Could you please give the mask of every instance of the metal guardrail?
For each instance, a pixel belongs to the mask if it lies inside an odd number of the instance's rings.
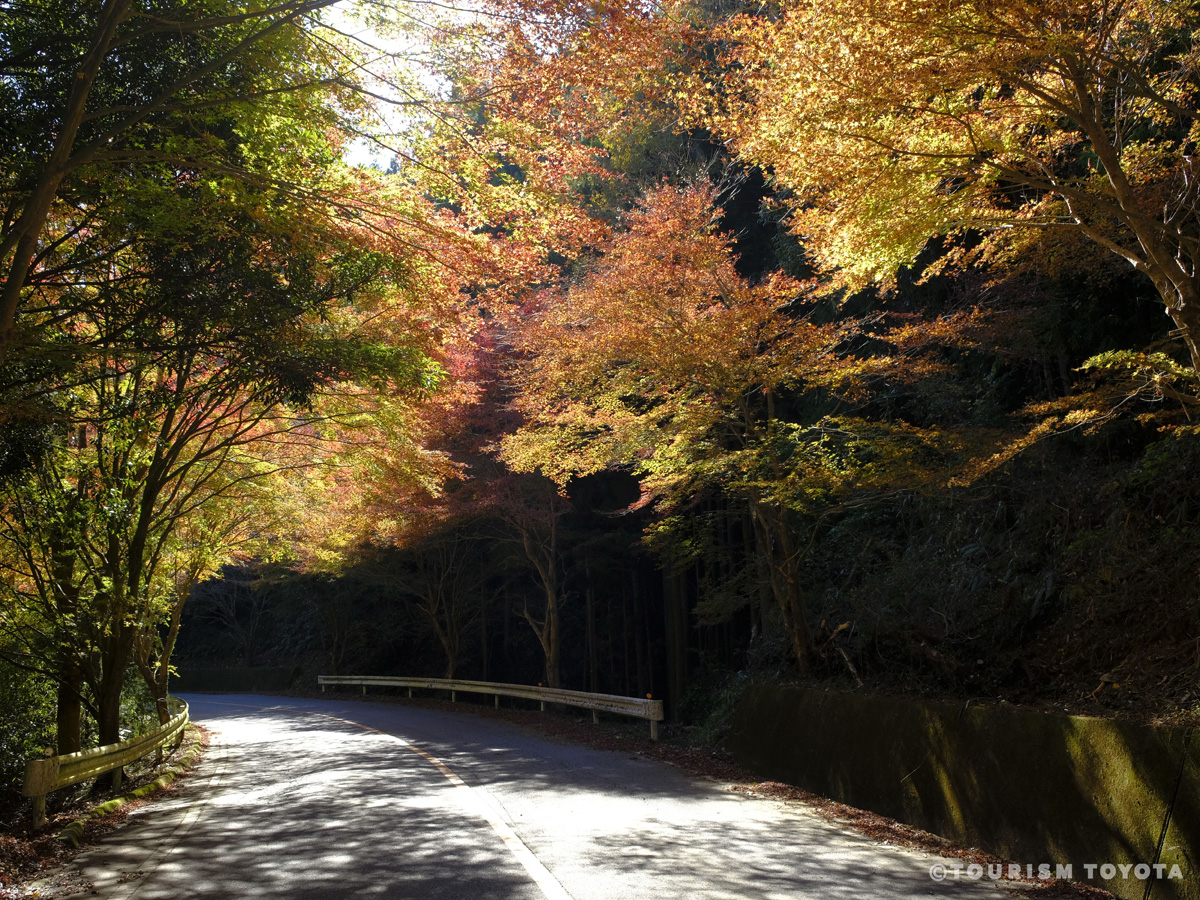
[[[181,733],[190,720],[188,706],[182,699],[172,697],[167,699],[172,716],[169,721],[150,732],[121,742],[68,754],[27,761],[22,794],[34,799],[33,822],[35,829],[45,823],[45,800],[49,792],[80,782],[121,767],[156,751]],[[114,787],[119,787],[119,776]]]
[[[593,721],[597,722],[600,710],[649,720],[651,739],[658,740],[658,723],[664,719],[662,700],[634,698],[615,695],[533,686],[460,680],[378,676],[321,676],[317,678],[323,692],[327,685],[361,685],[365,696],[368,686],[407,687],[410,699],[414,688],[441,690],[449,690],[453,701],[458,691],[494,695],[497,709],[500,696],[516,697],[540,701],[543,711],[546,703],[555,703],[593,710]]]

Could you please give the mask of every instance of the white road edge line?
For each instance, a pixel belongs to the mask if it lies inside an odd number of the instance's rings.
[[[574,900],[508,824],[497,817],[473,788],[459,777],[447,764],[427,751],[398,736],[364,724],[332,715],[280,705],[269,707],[240,703],[223,703],[219,701],[205,701],[217,705],[240,706],[264,710],[282,710],[327,718],[391,738],[429,762],[453,785],[461,791],[465,791],[464,797],[468,798],[467,806],[474,809],[476,813],[488,823],[507,848],[524,868],[548,900]]]
[[[209,799],[192,801],[184,814],[167,836],[164,846],[148,852],[134,868],[125,867],[127,871],[143,871],[147,876],[124,883],[117,881],[114,890],[104,893],[105,900],[132,900],[142,889],[151,871],[159,866],[167,856],[179,848],[183,840],[211,798],[211,790],[219,785],[226,773],[225,757],[214,735],[204,757],[211,762],[216,758],[217,770],[211,774],[194,780],[191,784],[207,779],[206,788],[210,789]],[[54,888],[53,880],[68,870],[80,871],[77,860],[72,858],[63,868],[28,885],[27,890],[35,891],[31,896],[40,896],[41,890]],[[102,880],[92,883],[92,894],[98,894],[109,886]],[[119,879],[125,872],[112,873],[113,878]],[[84,855],[97,847],[91,846],[80,855]]]
[[[206,799],[193,803],[181,821],[172,832],[169,839],[170,843],[148,856],[138,869],[148,873],[130,885],[130,889],[123,894],[118,892],[109,896],[109,900],[134,900],[146,885],[150,872],[157,869],[169,856],[180,848],[184,839],[212,798],[227,772],[226,768],[227,756],[220,744],[218,738],[215,734],[210,737],[209,751],[218,758],[218,769],[210,778],[206,787],[208,795]]]
[[[509,825],[495,816],[475,790],[461,779],[453,770],[437,757],[399,737],[388,735],[433,764],[450,783],[470,795],[470,805],[474,806],[478,814],[487,821],[509,850],[523,866],[548,900],[572,900],[571,896],[533,853]]]

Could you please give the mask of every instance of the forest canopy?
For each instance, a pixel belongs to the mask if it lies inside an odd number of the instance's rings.
[[[135,694],[163,715],[173,666],[289,664],[309,671],[471,676],[666,698],[671,718],[703,717],[716,684],[743,676],[820,678],[837,685],[1010,697],[1164,716],[1193,716],[1200,608],[1193,574],[1200,297],[1196,172],[1198,81],[1195,9],[1169,1],[1018,3],[798,0],[760,7],[692,0],[659,4],[494,0],[462,9],[414,2],[139,0],[0,2],[0,196],[0,672],[22,687],[38,722],[7,711],[0,765],[8,788],[21,759],[51,741],[60,753],[118,738]],[[364,144],[386,164],[347,163]]]

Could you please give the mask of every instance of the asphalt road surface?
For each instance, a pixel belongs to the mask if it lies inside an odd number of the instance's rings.
[[[41,897],[65,896],[71,889],[107,900],[191,900],[195,898],[412,898],[416,900],[709,900],[786,898],[896,900],[921,897],[1008,898],[1009,891],[988,881],[934,881],[929,874],[938,857],[882,845],[831,824],[801,806],[751,798],[629,752],[602,751],[552,743],[501,721],[398,704],[228,695],[189,697],[192,717],[216,732],[199,773],[185,781],[173,797],[135,811],[124,826],[75,859],[71,869],[42,887]]]

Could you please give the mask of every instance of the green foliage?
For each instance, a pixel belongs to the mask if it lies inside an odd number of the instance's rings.
[[[76,144],[85,147],[115,132],[118,138],[104,147],[104,155],[205,160],[222,157],[232,143],[243,143],[238,161],[248,165],[264,160],[276,168],[305,153],[330,152],[326,141],[314,142],[311,134],[335,121],[334,110],[320,99],[332,93],[350,110],[361,106],[347,89],[333,93],[324,79],[336,50],[319,46],[298,18],[290,25],[267,29],[285,16],[264,14],[259,6],[229,0],[178,0],[166,3],[133,2],[91,90],[91,114],[81,128]],[[0,144],[8,186],[26,185],[34,179],[38,162],[49,156],[64,100],[78,71],[78,62],[95,39],[104,4],[79,5],[58,0],[33,4],[7,3],[0,12],[6,76],[0,84],[0,102],[9,125]],[[130,127],[135,114],[141,114],[140,127]]]
[[[19,794],[27,759],[41,757],[44,750],[55,746],[56,693],[53,683],[43,676],[15,666],[0,654],[0,682],[5,686],[0,692],[0,796],[14,796]]]
[[[688,735],[689,742],[702,746],[720,746],[728,733],[739,701],[749,681],[745,672],[734,672],[721,668],[718,664],[704,667],[699,677],[692,680],[682,704],[682,719],[698,727]]]
[[[1082,370],[1119,376],[1121,383],[1130,384],[1130,397],[1139,396],[1142,400],[1154,403],[1169,399],[1190,406],[1195,405],[1200,386],[1200,378],[1194,368],[1180,364],[1176,359],[1162,352],[1142,352],[1130,350],[1107,351],[1092,357],[1084,363]]]
[[[996,13],[984,3],[945,12],[940,33],[904,2],[876,23],[850,2],[766,10],[693,3],[685,41],[669,17],[577,20],[574,12],[533,17],[488,43],[474,24],[457,47],[437,43],[456,95],[401,142],[422,157],[373,182],[339,163],[343,141],[371,118],[355,82],[362,56],[289,1],[273,8],[232,0],[133,1],[98,69],[61,184],[53,184],[19,290],[16,333],[0,335],[1,632],[46,674],[83,668],[93,705],[135,652],[140,663],[167,657],[184,600],[199,601],[190,622],[213,654],[320,656],[323,667],[435,665],[486,662],[490,596],[504,596],[503,623],[525,620],[545,646],[585,646],[561,668],[648,689],[664,644],[675,687],[699,651],[707,668],[684,715],[734,703],[738,680],[717,671],[748,660],[778,665],[781,632],[806,670],[908,675],[919,685],[982,692],[1021,682],[1012,659],[1041,653],[1049,677],[1067,677],[1038,644],[1060,627],[1079,671],[1116,666],[1120,634],[1087,656],[1078,635],[1134,614],[1126,594],[1150,595],[1159,619],[1194,635],[1196,597],[1185,572],[1198,553],[1194,489],[1196,373],[1162,350],[1165,325],[1144,316],[1152,289],[1079,250],[1088,241],[1166,266],[1195,250],[1183,150],[1195,136],[1156,94],[1122,110],[1107,84],[1149,91],[1136,66],[1194,81],[1183,30],[1194,13],[1153,0],[1121,8],[1115,32],[1141,55],[1088,55],[1105,120],[1085,134],[1030,99],[1065,90],[1058,52],[1080,38],[1075,18],[1026,2],[1005,10],[1011,41],[979,40],[975,25]],[[62,111],[104,8],[48,0],[0,6],[0,184],[7,255],[63,131]],[[624,520],[557,527],[582,515],[583,481],[625,480]],[[461,502],[464,520],[507,523],[446,552],[453,530],[423,526],[423,516]],[[549,597],[543,626],[528,611],[537,576],[499,564],[514,533]],[[983,240],[969,225],[1076,227],[1075,243],[1053,229],[1021,241]],[[1115,158],[1132,179],[1128,201],[1104,186],[1106,131],[1120,136]],[[280,570],[289,497],[307,544]],[[1100,212],[1068,221],[1048,173]],[[126,679],[119,711],[125,727],[139,727],[146,698]],[[593,575],[598,533],[620,536],[609,574]],[[1177,318],[1197,302],[1186,278],[1162,296]],[[474,339],[493,367],[475,377],[455,354]],[[1180,209],[1183,232],[1126,211]],[[668,576],[639,571],[637,532]],[[680,129],[678,105],[720,134]],[[517,484],[542,486],[545,498],[503,496]],[[474,332],[481,307],[501,339]],[[775,192],[748,161],[771,163]],[[340,455],[312,449],[320,439],[343,443]],[[319,475],[282,480],[329,458]],[[887,284],[851,294],[830,284]],[[459,240],[433,240],[452,221]]]

